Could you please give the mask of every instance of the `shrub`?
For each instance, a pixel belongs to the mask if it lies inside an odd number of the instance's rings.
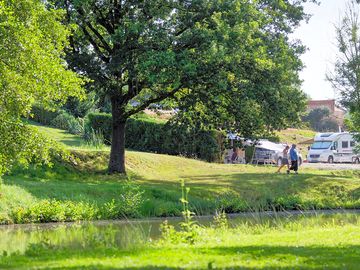
[[[128,119],[126,127],[126,138],[125,147],[136,150],[145,151],[190,157],[199,158],[210,162],[222,160],[222,156],[224,148],[224,135],[216,130],[196,129],[185,128],[175,124],[156,121],[152,119],[143,117],[135,118]],[[95,130],[102,133],[104,137],[104,142],[109,144],[111,142],[112,118],[110,114],[100,113],[90,113],[87,117],[84,137],[90,137],[91,130]]]
[[[83,132],[83,123],[80,122],[82,121],[75,118],[75,117],[70,114],[66,112],[62,112],[55,118],[51,121],[50,125],[57,128],[66,130],[73,134],[82,134]]]
[[[40,106],[36,105],[32,107],[31,119],[41,124],[51,126],[62,129],[66,130],[73,134],[82,134],[84,131],[84,121],[80,118],[76,118],[72,115],[62,110],[52,111],[46,110]]]
[[[51,200],[45,199],[37,202],[27,207],[19,207],[14,209],[11,213],[11,217],[14,223],[30,223],[57,222],[68,221],[87,220],[91,220],[97,217],[98,210],[95,206],[88,203],[78,202],[80,203],[75,203],[71,201],[60,201],[53,199]]]
[[[118,198],[113,199],[109,202],[105,203],[101,210],[101,214],[102,218],[109,219],[117,219],[127,217],[136,217],[140,216],[139,210],[143,203],[144,202],[143,197],[143,191],[140,190],[140,186],[136,184],[131,181],[127,181],[124,186],[123,186]]]
[[[247,203],[242,199],[239,196],[236,192],[229,191],[227,192],[222,194],[218,196],[217,196],[215,204],[216,208],[217,209],[221,212],[230,213],[236,213],[248,210]]]
[[[97,148],[101,148],[103,145],[105,140],[103,135],[101,131],[99,130],[94,130],[93,128],[89,127],[88,127],[84,129],[84,138],[88,145]]]
[[[110,144],[111,139],[112,125],[112,118],[110,114],[104,113],[89,113],[86,117],[85,123],[84,126],[84,136],[87,141],[91,136],[91,133],[94,131],[101,133],[104,139],[104,143]]]
[[[50,125],[52,120],[56,118],[61,112],[57,111],[51,111],[47,110],[42,107],[38,105],[34,105],[31,110],[31,119],[35,121],[44,125]]]

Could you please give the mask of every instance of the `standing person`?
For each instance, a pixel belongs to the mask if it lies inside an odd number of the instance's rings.
[[[298,174],[298,161],[299,157],[298,153],[296,149],[296,145],[294,144],[292,144],[292,146],[290,150],[290,154],[291,166],[287,171],[288,175],[290,172],[290,170],[294,170],[295,174]]]
[[[233,163],[233,164],[237,162],[238,156],[238,151],[237,147],[233,147],[233,153],[231,157],[231,163]]]
[[[277,173],[280,173],[281,169],[286,165],[287,167],[287,171],[289,171],[289,167],[288,152],[290,147],[287,144],[282,152],[281,163],[281,164],[277,171]]]

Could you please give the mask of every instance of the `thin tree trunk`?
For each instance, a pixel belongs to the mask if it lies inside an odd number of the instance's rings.
[[[121,173],[126,174],[125,165],[125,133],[126,119],[122,119],[121,112],[119,108],[119,99],[115,98],[111,98],[112,108],[112,137],[110,157],[108,169],[109,173],[113,174],[114,173]]]

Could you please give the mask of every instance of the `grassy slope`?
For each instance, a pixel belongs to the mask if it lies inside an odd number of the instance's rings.
[[[276,133],[280,140],[280,142],[291,144],[292,143],[298,143],[303,142],[310,139],[313,139],[316,133],[315,131],[311,130],[303,130],[290,128],[288,129],[277,132]]]
[[[172,244],[168,242],[141,243],[133,248],[118,248],[112,238],[110,242],[101,237],[85,239],[91,246],[73,245],[70,234],[66,245],[53,245],[50,239],[28,247],[26,252],[0,256],[0,269],[7,269],[153,269],[323,269],[357,269],[360,264],[360,245],[359,222],[321,225],[315,222],[311,224],[295,224],[274,228],[247,226],[232,230],[200,229],[198,240],[194,245],[180,244]],[[199,211],[214,210],[215,202],[221,199],[232,201],[238,198],[246,199],[248,206],[264,205],[278,198],[279,204],[304,201],[322,203],[339,207],[350,206],[360,206],[360,172],[303,170],[299,176],[275,175],[273,167],[257,167],[241,165],[211,164],[179,157],[127,151],[127,165],[131,178],[140,183],[148,200],[143,207],[143,214],[154,215],[169,214],[173,206],[178,206],[179,188],[178,179],[186,179],[191,189],[192,201]],[[9,209],[20,205],[25,206],[41,198],[53,198],[102,203],[119,196],[124,181],[123,177],[104,175],[108,151],[82,150],[83,143],[78,138],[65,134],[70,148],[76,150],[76,154],[81,161],[77,167],[58,165],[52,169],[32,168],[26,170],[16,169],[12,175],[5,177],[0,204],[0,210]],[[48,133],[62,141],[62,131],[45,128],[41,128]]]
[[[200,214],[213,213],[216,208],[223,207],[228,212],[236,212],[250,210],[288,209],[337,208],[355,208],[360,207],[360,171],[325,171],[305,169],[298,175],[275,174],[275,168],[260,166],[213,164],[195,160],[172,156],[130,151],[126,153],[129,177],[139,184],[145,192],[144,196],[145,200],[140,209],[141,215],[148,216],[180,215],[181,207],[179,201],[180,194],[179,180],[183,178],[191,189],[190,198],[194,210]],[[109,150],[97,151],[90,149],[85,150],[80,138],[52,128],[40,127],[41,130],[55,139],[66,144],[80,160],[79,165],[74,167],[58,164],[52,168],[31,168],[27,170],[17,169],[10,175],[4,177],[4,184],[1,191],[3,198],[0,202],[0,220],[16,207],[28,205],[40,199],[54,198],[60,200],[95,203],[101,205],[114,199],[120,198],[124,184],[124,176],[111,176],[104,174]]]
[[[276,132],[276,134],[279,138],[282,143],[292,144],[294,143],[298,145],[298,149],[299,149],[304,159],[305,159],[308,152],[307,146],[308,148],[309,144],[300,144],[300,143],[313,139],[316,133],[315,131],[311,130],[302,129],[302,130],[298,129],[288,128],[288,129]]]

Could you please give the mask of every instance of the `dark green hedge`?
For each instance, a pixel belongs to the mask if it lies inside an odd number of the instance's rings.
[[[34,105],[31,110],[31,119],[34,120],[34,121],[44,125],[51,125],[51,123],[61,112],[57,110],[55,111],[50,111],[45,109],[38,105]]]
[[[199,130],[184,128],[177,125],[166,123],[160,123],[144,119],[129,118],[127,122],[126,127],[126,148],[137,150],[176,155],[181,155],[206,160],[210,162],[221,161],[224,148],[224,137],[222,133],[214,130]],[[85,130],[96,130],[101,131],[104,136],[105,142],[111,142],[112,118],[110,114],[100,113],[90,113],[87,117]]]

